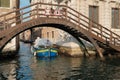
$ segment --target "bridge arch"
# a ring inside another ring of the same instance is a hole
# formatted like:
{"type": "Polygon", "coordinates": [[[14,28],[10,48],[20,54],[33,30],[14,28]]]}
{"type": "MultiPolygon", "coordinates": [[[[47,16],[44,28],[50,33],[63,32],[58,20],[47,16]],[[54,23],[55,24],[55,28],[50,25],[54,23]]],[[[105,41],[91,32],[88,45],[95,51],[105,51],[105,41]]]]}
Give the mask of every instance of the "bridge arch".
{"type": "Polygon", "coordinates": [[[82,37],[87,39],[85,40],[87,40],[93,44],[101,57],[104,57],[100,54],[102,54],[99,49],[99,46],[95,42],[88,34],[88,33],[79,27],[79,26],[68,20],[59,18],[44,18],[46,17],[42,18],[33,19],[29,21],[25,22],[21,24],[19,24],[10,29],[9,30],[8,32],[2,40],[1,47],[1,51],[7,43],[14,37],[24,31],[29,29],[37,27],[41,27],[48,26],[58,28],[63,30],[69,33],[77,39],[80,39],[77,37],[82,37]]]}
{"type": "Polygon", "coordinates": [[[37,27],[37,25],[44,26],[46,25],[58,28],[66,31],[67,32],[73,34],[71,35],[76,34],[74,35],[76,38],[80,37],[90,42],[94,45],[96,49],[99,54],[100,57],[103,57],[101,51],[100,52],[100,47],[107,50],[111,50],[120,52],[120,36],[117,34],[113,32],[107,28],[98,23],[95,22],[79,12],[65,5],[61,5],[55,4],[44,3],[38,2],[39,3],[35,3],[20,9],[17,9],[8,13],[1,15],[0,16],[0,22],[3,22],[2,26],[4,26],[4,28],[1,32],[0,30],[0,34],[4,34],[2,35],[0,35],[0,51],[2,50],[5,45],[6,44],[7,44],[9,40],[17,35],[23,31],[34,27],[37,27]],[[45,7],[39,7],[39,5],[47,6],[51,7],[55,6],[56,7],[60,7],[60,12],[62,13],[55,15],[57,14],[46,14],[45,9],[45,7]],[[25,9],[29,9],[27,8],[31,8],[31,10],[27,11],[24,12],[25,9]],[[12,25],[15,24],[17,25],[12,27],[12,25]],[[10,16],[13,15],[15,16],[10,16]],[[57,26],[54,25],[56,24],[57,26]]]}

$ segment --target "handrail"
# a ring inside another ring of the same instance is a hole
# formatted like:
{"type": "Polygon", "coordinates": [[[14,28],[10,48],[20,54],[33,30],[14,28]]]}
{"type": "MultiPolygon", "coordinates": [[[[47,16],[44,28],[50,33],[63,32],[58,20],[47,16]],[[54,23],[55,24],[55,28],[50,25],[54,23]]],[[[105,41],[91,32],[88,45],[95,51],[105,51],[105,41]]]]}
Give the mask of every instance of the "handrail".
{"type": "MultiPolygon", "coordinates": [[[[68,20],[69,20],[74,23],[80,26],[78,27],[81,28],[82,28],[87,30],[97,36],[100,35],[100,38],[104,39],[105,41],[106,37],[108,41],[112,44],[117,45],[115,44],[119,45],[118,44],[120,45],[119,40],[120,42],[120,35],[117,34],[113,32],[109,29],[105,27],[104,27],[96,22],[90,19],[84,15],[70,7],[65,5],[52,4],[46,3],[37,2],[37,3],[32,4],[28,6],[18,9],[12,11],[2,15],[0,15],[0,22],[3,22],[4,23],[3,26],[9,25],[11,25],[17,22],[20,22],[20,24],[24,22],[26,20],[24,19],[29,19],[29,20],[33,18],[34,16],[35,18],[40,17],[42,16],[47,17],[51,15],[44,15],[44,13],[41,13],[39,12],[43,12],[45,8],[39,7],[38,6],[40,5],[47,6],[45,5],[50,6],[57,6],[59,7],[64,8],[67,10],[63,12],[66,12],[62,14],[64,15],[61,15],[68,20]],[[27,11],[23,12],[25,9],[32,8],[32,7],[36,7],[27,11]],[[20,13],[19,15],[14,14],[17,12],[21,12],[20,13]],[[15,21],[19,16],[20,18],[20,20],[15,21]],[[11,15],[16,15],[12,17],[6,17],[11,15]],[[29,14],[28,16],[24,16],[27,14],[29,14]],[[8,24],[5,24],[6,23],[8,24]]],[[[12,26],[8,27],[10,28],[12,26]]]]}

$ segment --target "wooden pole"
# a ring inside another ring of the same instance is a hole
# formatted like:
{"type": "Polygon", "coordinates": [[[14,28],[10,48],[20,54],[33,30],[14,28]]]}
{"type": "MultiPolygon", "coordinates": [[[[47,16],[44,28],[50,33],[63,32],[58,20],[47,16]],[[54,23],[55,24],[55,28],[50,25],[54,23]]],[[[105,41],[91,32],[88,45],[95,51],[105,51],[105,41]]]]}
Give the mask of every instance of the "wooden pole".
{"type": "MultiPolygon", "coordinates": [[[[16,38],[16,50],[18,51],[20,47],[19,40],[19,35],[17,35],[16,38]]],[[[21,0],[16,0],[16,9],[19,9],[20,1],[21,0]]],[[[16,14],[16,16],[20,14],[19,10],[18,12],[17,10],[15,14],[16,14]]],[[[20,18],[20,17],[16,17],[16,21],[21,19],[20,18]]],[[[16,22],[16,26],[17,25],[21,22],[16,22]]]]}

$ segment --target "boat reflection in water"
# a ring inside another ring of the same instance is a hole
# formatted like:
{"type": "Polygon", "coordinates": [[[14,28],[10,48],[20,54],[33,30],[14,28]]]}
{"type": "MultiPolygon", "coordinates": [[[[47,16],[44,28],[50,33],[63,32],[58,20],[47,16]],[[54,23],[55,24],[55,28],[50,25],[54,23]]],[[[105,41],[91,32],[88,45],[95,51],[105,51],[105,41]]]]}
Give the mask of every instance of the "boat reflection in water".
{"type": "Polygon", "coordinates": [[[36,60],[40,60],[47,61],[51,61],[56,59],[56,57],[37,57],[36,60]]]}

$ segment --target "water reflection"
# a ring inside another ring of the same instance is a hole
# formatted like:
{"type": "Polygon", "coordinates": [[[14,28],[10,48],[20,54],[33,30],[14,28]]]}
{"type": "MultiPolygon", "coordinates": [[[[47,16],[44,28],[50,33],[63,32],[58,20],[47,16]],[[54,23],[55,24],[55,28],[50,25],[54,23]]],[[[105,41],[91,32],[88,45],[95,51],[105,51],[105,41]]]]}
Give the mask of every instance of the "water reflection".
{"type": "Polygon", "coordinates": [[[1,66],[0,64],[0,80],[16,80],[16,74],[17,64],[16,66],[17,62],[13,60],[11,61],[7,61],[3,62],[5,61],[1,62],[0,61],[1,66]]]}
{"type": "Polygon", "coordinates": [[[29,50],[30,46],[31,45],[26,45],[21,43],[21,46],[23,47],[20,48],[19,55],[20,56],[18,60],[18,65],[19,63],[18,67],[19,66],[17,70],[17,80],[33,80],[32,77],[32,73],[33,73],[30,66],[31,64],[31,60],[32,54],[30,52],[30,48],[29,50]],[[26,47],[27,47],[27,48],[26,49],[26,47]]]}
{"type": "MultiPolygon", "coordinates": [[[[64,79],[65,80],[79,80],[77,79],[84,80],[107,80],[120,79],[120,77],[117,75],[120,75],[120,66],[113,66],[115,65],[106,64],[106,62],[101,62],[100,59],[96,58],[98,59],[94,58],[89,58],[91,59],[86,58],[88,59],[83,58],[81,62],[82,62],[80,66],[78,67],[79,68],[73,69],[73,67],[71,72],[77,73],[79,74],[73,74],[70,76],[64,79]],[[117,68],[118,71],[114,70],[117,68]]],[[[111,61],[109,62],[112,64],[111,61]]],[[[119,61],[118,59],[117,62],[119,61]]]]}
{"type": "Polygon", "coordinates": [[[6,61],[1,61],[0,64],[0,80],[119,80],[120,78],[120,59],[118,58],[106,58],[106,60],[104,62],[102,61],[98,58],[90,57],[92,58],[74,58],[62,56],[59,56],[55,58],[38,58],[33,56],[30,51],[30,45],[24,44],[21,43],[21,46],[19,54],[20,57],[16,60],[6,61]]]}
{"type": "Polygon", "coordinates": [[[120,79],[119,74],[120,76],[120,66],[116,66],[108,64],[105,63],[107,62],[101,62],[101,60],[97,58],[75,58],[61,57],[57,57],[55,60],[46,62],[47,61],[41,60],[36,60],[36,62],[31,64],[35,66],[32,66],[33,69],[32,69],[34,73],[33,76],[34,76],[34,80],[107,80],[120,79]],[[117,68],[117,72],[116,70],[117,68]],[[38,65],[35,65],[36,64],[38,65]]]}
{"type": "Polygon", "coordinates": [[[56,57],[35,57],[35,59],[39,60],[50,61],[55,60],[56,57]]]}

